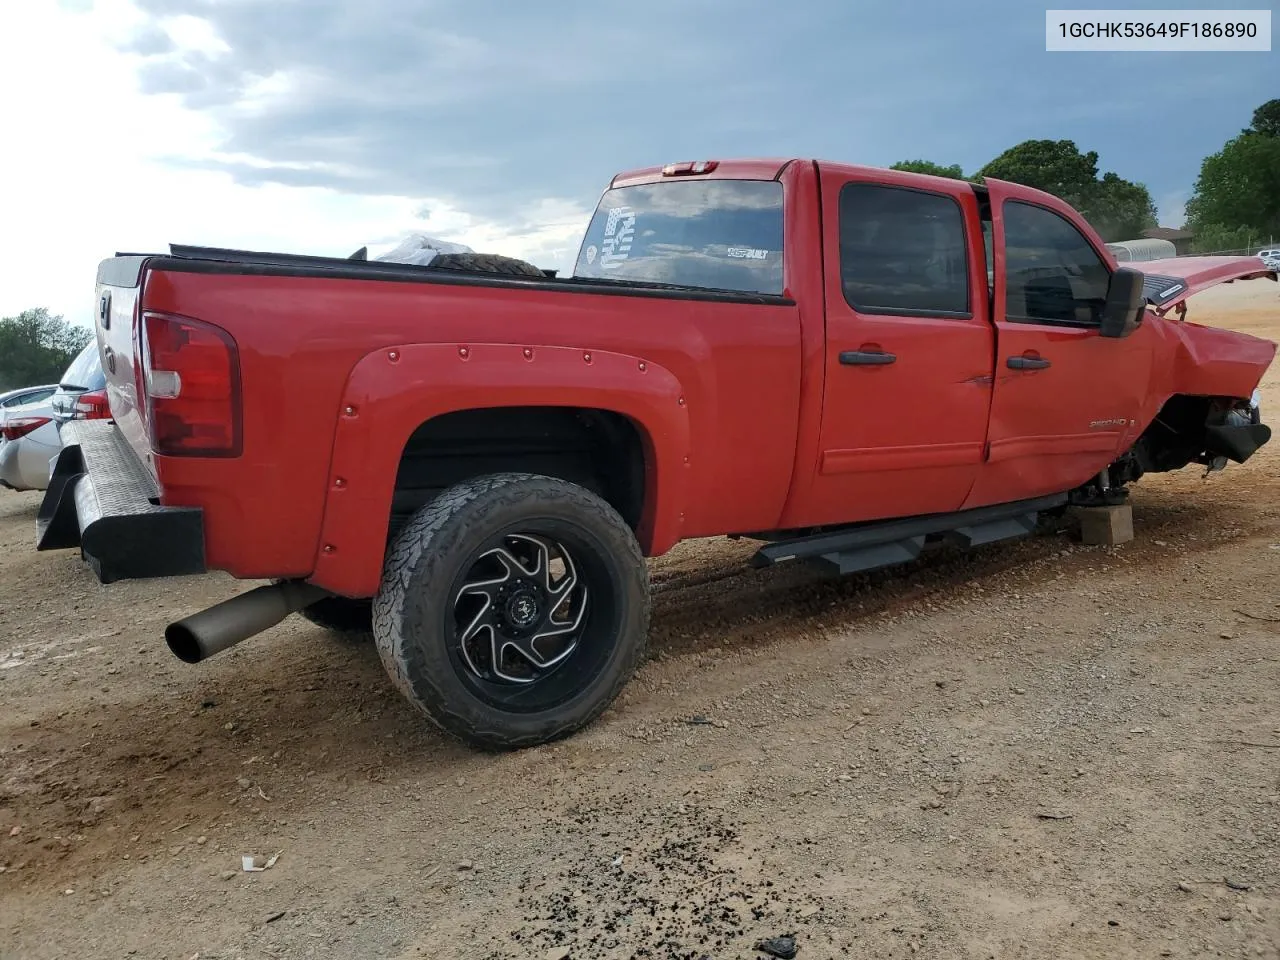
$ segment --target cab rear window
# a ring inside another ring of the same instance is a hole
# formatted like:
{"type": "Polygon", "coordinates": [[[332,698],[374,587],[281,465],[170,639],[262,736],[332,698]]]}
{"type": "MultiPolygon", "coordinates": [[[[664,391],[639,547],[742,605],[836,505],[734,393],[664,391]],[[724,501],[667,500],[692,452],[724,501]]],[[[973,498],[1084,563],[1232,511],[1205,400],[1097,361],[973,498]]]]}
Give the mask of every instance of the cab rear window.
{"type": "Polygon", "coordinates": [[[574,273],[574,277],[671,284],[746,293],[777,294],[783,293],[783,186],[775,181],[719,180],[685,180],[623,187],[608,191],[602,199],[585,235],[574,273]]]}

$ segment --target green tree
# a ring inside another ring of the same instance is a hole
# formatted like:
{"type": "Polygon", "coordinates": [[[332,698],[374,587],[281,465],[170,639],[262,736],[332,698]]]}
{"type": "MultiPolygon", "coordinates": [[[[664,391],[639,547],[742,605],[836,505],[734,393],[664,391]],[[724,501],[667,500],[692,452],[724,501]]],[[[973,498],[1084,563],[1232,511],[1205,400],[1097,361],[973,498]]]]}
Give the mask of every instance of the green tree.
{"type": "Polygon", "coordinates": [[[88,329],[67,323],[61,316],[52,315],[43,307],[24,311],[16,316],[0,319],[0,391],[57,382],[71,361],[93,339],[93,333],[88,329]]]}
{"type": "Polygon", "coordinates": [[[1280,137],[1280,99],[1272,99],[1263,104],[1253,112],[1251,128],[1245,131],[1271,137],[1280,137]]]}
{"type": "Polygon", "coordinates": [[[1080,211],[1106,242],[1140,238],[1143,231],[1158,225],[1156,209],[1151,197],[1145,186],[1125,180],[1112,172],[1107,172],[1093,189],[1092,195],[1080,211]]]}
{"type": "Polygon", "coordinates": [[[1242,250],[1259,241],[1259,234],[1246,227],[1227,227],[1221,224],[1210,223],[1198,226],[1195,230],[1193,246],[1195,252],[1204,254],[1235,250],[1242,250]]]}
{"type": "Polygon", "coordinates": [[[898,171],[912,172],[961,180],[966,179],[959,164],[945,166],[926,160],[909,160],[895,163],[889,168],[898,171]]]}
{"type": "Polygon", "coordinates": [[[1187,204],[1187,224],[1196,232],[1214,223],[1226,228],[1247,228],[1260,235],[1280,234],[1280,137],[1255,131],[1244,133],[1225,144],[1222,150],[1204,159],[1191,200],[1187,204]]]}
{"type": "Polygon", "coordinates": [[[1017,183],[1053,194],[1080,210],[1092,196],[1097,183],[1097,168],[1098,154],[1092,151],[1083,155],[1072,140],[1029,140],[1008,149],[980,169],[978,175],[1017,183]]]}
{"type": "Polygon", "coordinates": [[[1075,143],[1069,140],[1031,140],[1016,145],[986,164],[976,175],[1023,184],[1059,197],[1080,212],[1105,241],[1136,239],[1143,230],[1157,225],[1155,207],[1146,186],[1126,180],[1111,171],[1098,178],[1098,155],[1094,150],[1082,154],[1075,143]]]}

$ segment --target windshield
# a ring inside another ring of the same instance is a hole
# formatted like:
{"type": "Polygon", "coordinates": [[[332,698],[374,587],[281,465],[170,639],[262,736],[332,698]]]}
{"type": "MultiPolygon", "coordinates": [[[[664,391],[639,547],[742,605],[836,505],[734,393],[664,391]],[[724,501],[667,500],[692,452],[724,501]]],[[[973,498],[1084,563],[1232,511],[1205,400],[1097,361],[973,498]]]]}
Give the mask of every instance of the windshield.
{"type": "Polygon", "coordinates": [[[616,188],[605,193],[586,233],[574,273],[574,277],[671,284],[740,292],[779,294],[783,293],[783,187],[777,181],[716,180],[685,180],[616,188]]]}
{"type": "Polygon", "coordinates": [[[60,386],[64,389],[73,389],[91,391],[105,389],[106,383],[99,356],[96,340],[84,348],[67,369],[61,380],[60,386]]]}

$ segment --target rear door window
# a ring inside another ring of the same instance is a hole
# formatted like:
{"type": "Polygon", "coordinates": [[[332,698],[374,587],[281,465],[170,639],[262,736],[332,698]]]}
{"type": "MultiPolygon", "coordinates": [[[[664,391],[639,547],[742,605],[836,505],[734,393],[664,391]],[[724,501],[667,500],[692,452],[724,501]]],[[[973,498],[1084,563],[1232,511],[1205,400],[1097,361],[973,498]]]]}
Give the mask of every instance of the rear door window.
{"type": "Polygon", "coordinates": [[[969,269],[966,232],[960,204],[951,196],[913,189],[855,182],[841,188],[839,207],[841,281],[847,303],[861,314],[970,318],[969,269]]]}
{"type": "Polygon", "coordinates": [[[783,188],[780,182],[736,180],[676,180],[611,189],[602,199],[586,233],[574,272],[575,277],[678,285],[742,293],[783,294],[783,188]]]}

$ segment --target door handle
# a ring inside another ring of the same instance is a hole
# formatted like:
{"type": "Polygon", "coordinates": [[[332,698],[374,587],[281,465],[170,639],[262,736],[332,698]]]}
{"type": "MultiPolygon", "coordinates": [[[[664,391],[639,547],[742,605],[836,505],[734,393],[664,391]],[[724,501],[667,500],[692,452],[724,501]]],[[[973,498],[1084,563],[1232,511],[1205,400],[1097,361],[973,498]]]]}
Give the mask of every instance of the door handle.
{"type": "Polygon", "coordinates": [[[896,362],[896,355],[891,353],[876,351],[866,351],[856,350],[854,351],[844,351],[840,353],[839,360],[842,365],[886,365],[896,362]]]}
{"type": "Polygon", "coordinates": [[[1052,365],[1050,361],[1041,357],[1020,355],[1021,356],[1012,356],[1007,359],[1007,365],[1010,369],[1023,370],[1034,370],[1046,368],[1052,365]]]}

